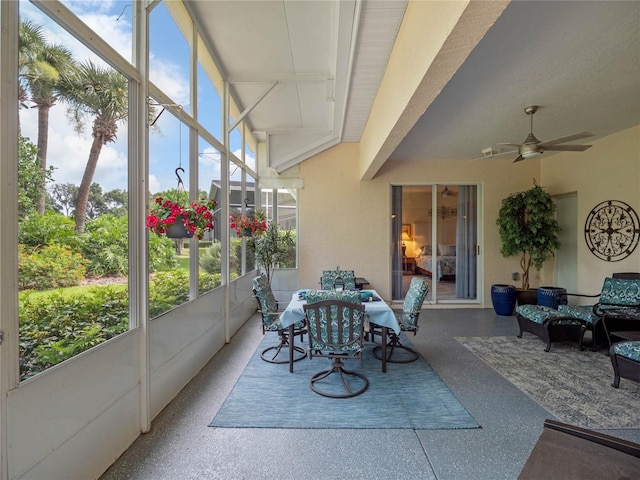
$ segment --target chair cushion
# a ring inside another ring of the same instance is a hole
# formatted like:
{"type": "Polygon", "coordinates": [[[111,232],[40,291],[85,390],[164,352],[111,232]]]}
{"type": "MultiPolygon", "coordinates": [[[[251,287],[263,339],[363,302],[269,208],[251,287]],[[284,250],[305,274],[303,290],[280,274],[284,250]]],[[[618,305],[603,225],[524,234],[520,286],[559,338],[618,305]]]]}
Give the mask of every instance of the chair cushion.
{"type": "MultiPolygon", "coordinates": [[[[305,309],[305,313],[308,319],[308,323],[310,347],[311,351],[321,351],[325,353],[331,352],[343,354],[355,355],[359,353],[363,350],[363,344],[350,338],[350,319],[347,314],[347,309],[345,306],[343,314],[339,316],[339,310],[334,304],[329,307],[305,309]],[[342,338],[339,337],[339,331],[336,326],[342,318],[342,338]],[[329,326],[332,325],[331,332],[329,334],[329,326]]],[[[361,334],[364,321],[364,311],[354,311],[353,320],[353,335],[356,340],[361,334]]],[[[349,302],[352,303],[359,303],[359,292],[352,292],[357,294],[358,302],[349,302]]],[[[345,292],[333,292],[336,293],[347,293],[345,292]]]]}
{"type": "MultiPolygon", "coordinates": [[[[265,331],[277,331],[282,329],[282,325],[280,320],[280,316],[278,312],[278,303],[275,298],[267,279],[266,275],[262,274],[252,280],[252,285],[262,313],[263,326],[265,331]]],[[[301,321],[294,324],[294,329],[300,329],[305,326],[305,322],[301,321]]]]}
{"type": "Polygon", "coordinates": [[[557,310],[550,307],[538,305],[527,304],[517,306],[516,309],[517,314],[529,320],[539,324],[543,324],[547,321],[552,321],[558,324],[579,324],[579,322],[570,318],[566,318],[567,315],[557,310]]]}
{"type": "Polygon", "coordinates": [[[395,313],[402,331],[412,331],[416,330],[417,320],[420,311],[424,302],[429,286],[428,282],[421,278],[416,276],[414,276],[411,281],[410,285],[404,300],[402,313],[395,313]]]}
{"type": "Polygon", "coordinates": [[[334,284],[337,277],[341,277],[344,283],[344,290],[355,290],[355,275],[353,270],[343,270],[337,269],[335,270],[326,270],[322,272],[321,283],[321,288],[326,290],[330,290],[334,288],[334,284]]]}
{"type": "Polygon", "coordinates": [[[600,296],[599,302],[604,305],[609,304],[628,306],[640,306],[640,281],[632,279],[611,278],[607,277],[604,282],[600,296]]]}
{"type": "Polygon", "coordinates": [[[562,313],[564,316],[568,316],[579,319],[590,324],[594,324],[592,323],[599,318],[593,312],[593,306],[589,305],[585,306],[581,306],[559,305],[557,310],[562,313]]]}
{"type": "Polygon", "coordinates": [[[640,341],[626,341],[613,344],[613,349],[615,354],[622,357],[639,362],[640,362],[640,341]]]}
{"type": "Polygon", "coordinates": [[[339,291],[331,290],[307,290],[306,295],[306,300],[308,304],[314,303],[319,301],[328,300],[341,300],[353,303],[361,303],[361,298],[360,291],[350,290],[339,291]]]}

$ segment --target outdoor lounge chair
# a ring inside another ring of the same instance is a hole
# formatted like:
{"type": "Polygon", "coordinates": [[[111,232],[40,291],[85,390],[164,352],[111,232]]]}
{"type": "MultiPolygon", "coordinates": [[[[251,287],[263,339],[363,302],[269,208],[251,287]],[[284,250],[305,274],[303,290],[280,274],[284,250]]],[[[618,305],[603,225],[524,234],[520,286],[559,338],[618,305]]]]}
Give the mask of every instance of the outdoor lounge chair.
{"type": "MultiPolygon", "coordinates": [[[[516,308],[517,317],[520,330],[518,337],[522,337],[522,333],[526,331],[533,333],[546,341],[545,351],[549,351],[551,342],[562,340],[576,340],[582,349],[582,337],[585,331],[579,328],[580,324],[592,334],[592,350],[597,352],[598,346],[606,341],[606,333],[602,319],[608,311],[611,315],[622,316],[626,312],[637,312],[640,307],[640,279],[606,277],[597,303],[593,305],[559,305],[557,310],[549,307],[534,305],[521,305],[516,308]]],[[[594,295],[567,294],[568,296],[595,297],[594,295]]]]}

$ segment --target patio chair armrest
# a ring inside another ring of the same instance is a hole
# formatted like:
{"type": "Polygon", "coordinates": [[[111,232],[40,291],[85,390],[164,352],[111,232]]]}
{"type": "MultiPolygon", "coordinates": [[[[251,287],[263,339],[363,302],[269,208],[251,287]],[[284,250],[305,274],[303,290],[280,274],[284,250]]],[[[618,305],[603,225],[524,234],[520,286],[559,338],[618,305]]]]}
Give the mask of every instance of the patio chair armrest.
{"type": "Polygon", "coordinates": [[[571,296],[587,298],[595,298],[600,297],[600,293],[591,295],[585,294],[570,293],[566,293],[567,296],[571,296]]]}

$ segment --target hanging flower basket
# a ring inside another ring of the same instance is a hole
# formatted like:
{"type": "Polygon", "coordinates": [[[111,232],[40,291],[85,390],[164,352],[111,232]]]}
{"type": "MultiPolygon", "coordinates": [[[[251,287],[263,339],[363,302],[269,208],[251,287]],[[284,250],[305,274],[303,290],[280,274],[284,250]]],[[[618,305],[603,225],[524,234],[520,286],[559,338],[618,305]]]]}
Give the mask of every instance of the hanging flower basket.
{"type": "Polygon", "coordinates": [[[255,216],[250,216],[242,214],[234,214],[230,216],[230,228],[235,230],[237,237],[252,237],[256,236],[258,237],[264,234],[267,229],[267,223],[262,212],[256,212],[255,216]]]}
{"type": "Polygon", "coordinates": [[[169,238],[190,238],[195,236],[201,241],[205,232],[214,230],[214,212],[217,205],[216,201],[212,199],[201,199],[197,202],[183,204],[164,199],[161,197],[156,197],[153,205],[146,219],[146,225],[149,230],[161,236],[165,235],[169,238]]]}
{"type": "Polygon", "coordinates": [[[192,238],[194,234],[188,231],[184,224],[185,217],[181,215],[176,218],[176,222],[169,227],[166,232],[166,237],[174,239],[187,238],[192,238]]]}

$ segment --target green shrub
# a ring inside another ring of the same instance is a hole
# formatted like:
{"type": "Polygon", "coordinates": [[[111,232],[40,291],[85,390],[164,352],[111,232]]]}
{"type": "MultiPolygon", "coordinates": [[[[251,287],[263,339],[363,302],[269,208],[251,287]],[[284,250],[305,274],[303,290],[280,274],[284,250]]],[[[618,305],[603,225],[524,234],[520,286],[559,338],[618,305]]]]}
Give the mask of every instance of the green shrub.
{"type": "MultiPolygon", "coordinates": [[[[188,270],[178,269],[173,271],[159,272],[155,273],[150,283],[149,294],[149,317],[153,318],[172,309],[179,305],[183,304],[189,300],[189,274],[188,270]]],[[[199,291],[208,291],[221,285],[221,273],[212,274],[205,272],[199,272],[199,291]]]]}
{"type": "Polygon", "coordinates": [[[89,260],[90,264],[88,271],[92,276],[119,275],[128,275],[128,224],[127,216],[117,217],[111,214],[107,214],[86,222],[84,233],[80,236],[82,253],[89,260]]]}
{"type": "Polygon", "coordinates": [[[199,264],[201,268],[207,272],[212,274],[221,272],[221,243],[216,242],[208,248],[201,250],[199,256],[199,264]]]}
{"type": "Polygon", "coordinates": [[[149,234],[149,268],[150,272],[155,272],[161,270],[168,270],[178,268],[178,263],[175,251],[175,241],[164,236],[160,236],[153,234],[149,234]]]}
{"type": "MultiPolygon", "coordinates": [[[[83,293],[65,294],[64,290],[40,293],[24,292],[20,295],[19,306],[20,334],[19,338],[20,360],[20,378],[23,380],[95,346],[127,330],[129,323],[128,285],[127,284],[95,287],[87,287],[83,293]]],[[[150,317],[155,317],[189,300],[189,273],[185,270],[172,270],[174,271],[156,273],[150,285],[150,317]]],[[[221,274],[199,273],[199,290],[205,292],[221,285],[221,274]]]]}
{"type": "Polygon", "coordinates": [[[77,285],[85,278],[87,262],[78,254],[71,251],[69,247],[58,245],[52,245],[41,248],[28,249],[23,245],[19,245],[18,260],[18,281],[20,289],[31,289],[42,290],[61,287],[77,285]]]}
{"type": "Polygon", "coordinates": [[[65,295],[63,291],[57,291],[46,294],[25,294],[20,296],[19,307],[20,335],[19,339],[20,359],[20,378],[25,379],[90,348],[126,330],[128,326],[128,290],[126,285],[119,286],[91,287],[83,294],[65,295]]]}
{"type": "Polygon", "coordinates": [[[18,242],[29,247],[42,247],[50,245],[66,245],[71,247],[72,251],[79,252],[79,242],[75,234],[75,227],[74,220],[63,215],[52,211],[48,211],[43,214],[33,213],[19,223],[18,242]]]}

